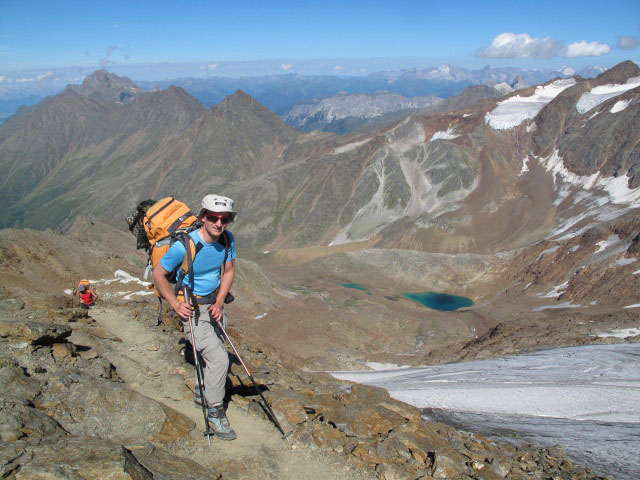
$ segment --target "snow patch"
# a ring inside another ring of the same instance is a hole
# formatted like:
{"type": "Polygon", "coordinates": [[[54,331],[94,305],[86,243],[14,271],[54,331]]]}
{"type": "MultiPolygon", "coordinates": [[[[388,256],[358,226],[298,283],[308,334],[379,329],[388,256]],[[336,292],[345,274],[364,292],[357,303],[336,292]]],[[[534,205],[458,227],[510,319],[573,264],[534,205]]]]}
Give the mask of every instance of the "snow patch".
{"type": "Polygon", "coordinates": [[[616,234],[612,234],[606,239],[601,241],[596,244],[599,248],[593,253],[598,253],[605,250],[608,247],[615,244],[616,243],[620,240],[620,237],[616,234]]]}
{"type": "Polygon", "coordinates": [[[554,176],[554,182],[557,176],[565,182],[585,190],[590,190],[596,187],[602,189],[608,194],[610,201],[616,204],[636,204],[640,199],[640,187],[633,189],[628,188],[629,177],[626,174],[618,177],[605,177],[599,172],[593,174],[588,176],[581,176],[571,172],[565,167],[562,157],[558,155],[557,150],[548,157],[540,161],[544,168],[554,176]]]}
{"type": "Polygon", "coordinates": [[[457,134],[455,128],[448,128],[445,132],[441,131],[435,132],[431,138],[430,142],[431,141],[439,139],[449,140],[462,136],[459,134],[457,134]]]}
{"type": "Polygon", "coordinates": [[[622,266],[630,264],[636,261],[638,259],[636,258],[620,258],[622,259],[618,259],[615,261],[616,265],[622,266]]]}
{"type": "Polygon", "coordinates": [[[126,272],[122,270],[117,270],[114,272],[115,278],[111,279],[91,280],[90,281],[91,284],[103,284],[108,285],[115,282],[119,282],[125,284],[132,282],[136,283],[142,286],[147,287],[151,285],[151,282],[146,282],[138,278],[133,276],[126,272]]]}
{"type": "Polygon", "coordinates": [[[610,113],[617,113],[627,108],[627,107],[631,102],[631,100],[621,100],[616,102],[612,108],[611,107],[610,113]]]}
{"type": "Polygon", "coordinates": [[[583,114],[604,102],[627,91],[640,86],[640,77],[633,77],[628,79],[625,84],[609,84],[595,87],[589,92],[583,93],[576,104],[576,109],[578,113],[583,114]]]}
{"type": "MultiPolygon", "coordinates": [[[[601,333],[589,336],[595,337],[604,338],[610,337],[623,338],[633,337],[639,335],[640,335],[640,328],[630,328],[626,329],[615,329],[608,332],[601,333]]],[[[640,307],[640,303],[635,305],[630,305],[623,308],[629,308],[640,307]]]]}
{"type": "Polygon", "coordinates": [[[562,302],[564,303],[543,306],[534,308],[533,307],[532,311],[541,311],[549,309],[575,308],[579,308],[583,306],[579,304],[573,304],[570,302],[562,302]]]}
{"type": "Polygon", "coordinates": [[[410,368],[410,366],[400,366],[395,364],[385,363],[371,362],[367,362],[364,364],[372,370],[377,371],[385,371],[401,369],[410,368]]]}
{"type": "Polygon", "coordinates": [[[137,291],[129,294],[124,297],[125,300],[132,300],[132,296],[136,295],[141,296],[145,296],[154,294],[154,292],[152,291],[137,291]]]}
{"type": "Polygon", "coordinates": [[[73,294],[73,290],[71,289],[65,289],[63,292],[68,295],[72,295],[73,294]]]}
{"type": "Polygon", "coordinates": [[[545,250],[539,254],[535,261],[536,262],[543,256],[546,254],[555,252],[561,248],[560,246],[555,246],[545,250]]]}
{"type": "Polygon", "coordinates": [[[545,86],[538,86],[532,96],[526,97],[517,95],[498,103],[495,109],[485,115],[485,121],[490,127],[496,130],[501,130],[513,128],[519,125],[524,121],[534,118],[544,106],[550,102],[565,89],[577,83],[574,78],[555,81],[545,86]]]}
{"type": "Polygon", "coordinates": [[[525,157],[522,161],[522,167],[520,172],[518,176],[520,177],[521,176],[525,173],[529,171],[528,164],[529,157],[525,157]]]}
{"type": "Polygon", "coordinates": [[[568,285],[568,280],[560,285],[553,287],[553,289],[546,294],[538,294],[537,296],[544,298],[555,298],[561,295],[568,285]]]}
{"type": "Polygon", "coordinates": [[[267,314],[267,312],[266,312],[262,314],[260,314],[254,317],[254,319],[258,320],[264,318],[267,314]]]}

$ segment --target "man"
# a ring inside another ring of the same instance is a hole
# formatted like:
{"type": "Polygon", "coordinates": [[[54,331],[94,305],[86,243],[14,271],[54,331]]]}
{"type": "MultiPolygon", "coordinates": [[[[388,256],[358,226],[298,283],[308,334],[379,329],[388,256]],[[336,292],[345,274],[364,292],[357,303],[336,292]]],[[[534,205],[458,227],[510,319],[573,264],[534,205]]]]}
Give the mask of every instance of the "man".
{"type": "MultiPolygon", "coordinates": [[[[197,327],[192,321],[196,349],[201,353],[206,363],[204,370],[204,394],[206,402],[209,407],[208,418],[216,436],[224,440],[232,440],[236,438],[236,433],[231,427],[224,411],[223,401],[225,394],[225,385],[229,364],[229,358],[222,339],[217,330],[215,324],[224,321],[223,303],[231,287],[235,274],[235,260],[236,256],[234,238],[230,232],[225,232],[228,242],[227,249],[222,238],[228,223],[235,221],[236,213],[233,209],[233,199],[216,195],[208,195],[203,198],[199,218],[202,222],[202,227],[189,234],[197,247],[197,253],[193,262],[193,284],[189,285],[189,277],[185,276],[183,283],[188,286],[198,299],[198,306],[201,313],[197,327]]],[[[186,251],[182,242],[174,242],[170,248],[153,270],[152,275],[157,290],[182,320],[185,332],[190,333],[187,321],[193,313],[194,308],[187,299],[177,297],[167,279],[167,274],[182,264],[186,251]]],[[[195,402],[201,404],[200,392],[196,389],[195,402]]]]}

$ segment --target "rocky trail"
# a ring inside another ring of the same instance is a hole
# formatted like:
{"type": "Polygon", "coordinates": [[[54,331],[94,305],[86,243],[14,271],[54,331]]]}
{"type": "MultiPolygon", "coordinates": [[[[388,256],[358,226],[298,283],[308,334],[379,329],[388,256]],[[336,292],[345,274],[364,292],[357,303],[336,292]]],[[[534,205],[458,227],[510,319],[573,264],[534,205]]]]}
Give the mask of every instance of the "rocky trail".
{"type": "MultiPolygon", "coordinates": [[[[202,411],[193,401],[193,367],[183,360],[181,334],[164,331],[151,322],[144,323],[132,317],[131,312],[125,309],[107,306],[97,306],[90,311],[91,316],[105,332],[109,340],[94,346],[100,355],[111,360],[122,380],[131,388],[143,395],[164,404],[190,419],[196,425],[191,434],[191,442],[172,449],[174,454],[188,457],[205,467],[213,463],[219,471],[221,461],[228,469],[223,478],[245,478],[247,467],[252,466],[259,469],[263,478],[294,479],[312,478],[321,480],[367,478],[339,459],[328,459],[320,452],[296,450],[296,445],[281,437],[275,426],[265,417],[247,414],[245,405],[239,406],[234,401],[229,402],[227,415],[238,436],[236,440],[229,442],[212,437],[210,445],[202,434],[204,421],[202,411]]],[[[88,339],[75,332],[69,340],[83,343],[88,339]]]]}
{"type": "Polygon", "coordinates": [[[164,480],[201,479],[380,479],[384,480],[453,478],[496,479],[599,478],[588,469],[572,464],[561,447],[514,446],[498,443],[477,434],[460,431],[443,424],[424,420],[419,409],[393,399],[381,388],[340,381],[323,372],[303,372],[259,339],[247,340],[232,320],[227,330],[288,435],[285,441],[260,407],[254,391],[246,385],[246,375],[236,363],[231,365],[228,416],[239,437],[230,443],[213,438],[210,445],[204,437],[202,412],[193,402],[193,370],[181,353],[183,334],[166,321],[157,326],[153,303],[102,302],[88,312],[74,307],[68,298],[32,296],[27,302],[17,298],[0,300],[0,426],[0,477],[11,479],[160,479],[164,480]]]}

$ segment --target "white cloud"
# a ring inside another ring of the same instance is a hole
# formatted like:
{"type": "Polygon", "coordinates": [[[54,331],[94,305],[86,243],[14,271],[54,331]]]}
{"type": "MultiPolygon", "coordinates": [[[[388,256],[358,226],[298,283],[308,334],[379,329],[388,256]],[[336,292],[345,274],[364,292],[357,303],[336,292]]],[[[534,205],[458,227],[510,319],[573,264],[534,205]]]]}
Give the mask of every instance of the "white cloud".
{"type": "Polygon", "coordinates": [[[630,50],[635,49],[639,43],[637,37],[633,36],[618,36],[618,42],[617,46],[619,49],[630,50]]]}
{"type": "Polygon", "coordinates": [[[360,70],[363,74],[364,73],[367,71],[365,68],[361,68],[360,70]]]}
{"type": "Polygon", "coordinates": [[[488,58],[551,58],[558,55],[562,47],[561,43],[550,37],[539,38],[535,38],[526,33],[518,34],[507,32],[496,36],[490,45],[477,52],[476,56],[488,58]]]}
{"type": "Polygon", "coordinates": [[[113,61],[106,58],[102,58],[99,62],[100,66],[104,66],[115,65],[116,62],[113,61]]]}
{"type": "Polygon", "coordinates": [[[571,43],[567,49],[565,56],[571,58],[575,57],[598,56],[604,55],[610,53],[611,49],[607,44],[603,44],[596,41],[588,42],[584,41],[571,43]]]}
{"type": "Polygon", "coordinates": [[[0,83],[4,81],[5,79],[5,77],[0,75],[0,83]]]}
{"type": "Polygon", "coordinates": [[[339,65],[336,65],[334,68],[335,71],[340,71],[344,69],[344,67],[339,65]]]}
{"type": "Polygon", "coordinates": [[[114,45],[109,45],[111,46],[107,46],[105,50],[106,56],[110,56],[114,51],[118,49],[118,46],[114,45]]]}
{"type": "Polygon", "coordinates": [[[51,71],[49,71],[45,73],[37,76],[36,79],[38,81],[42,80],[53,75],[53,72],[51,71]]]}
{"type": "Polygon", "coordinates": [[[52,71],[48,71],[35,77],[25,77],[17,78],[15,79],[16,83],[24,83],[40,81],[45,79],[51,76],[53,76],[53,72],[52,71]]]}
{"type": "Polygon", "coordinates": [[[209,70],[214,70],[218,68],[219,64],[217,63],[212,63],[214,64],[210,64],[205,67],[209,70]]]}
{"type": "Polygon", "coordinates": [[[286,71],[287,70],[291,69],[293,66],[293,64],[281,64],[280,67],[281,69],[286,71]]]}

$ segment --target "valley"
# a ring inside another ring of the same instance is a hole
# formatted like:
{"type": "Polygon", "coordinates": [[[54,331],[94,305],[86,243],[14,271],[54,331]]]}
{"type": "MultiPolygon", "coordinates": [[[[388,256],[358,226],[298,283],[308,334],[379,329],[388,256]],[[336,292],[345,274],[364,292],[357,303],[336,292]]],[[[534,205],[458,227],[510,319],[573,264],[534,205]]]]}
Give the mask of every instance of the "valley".
{"type": "MultiPolygon", "coordinates": [[[[422,419],[418,408],[435,405],[406,405],[383,390],[331,379],[324,371],[340,371],[348,380],[374,365],[413,367],[454,365],[567,347],[631,347],[638,342],[640,295],[640,156],[640,68],[627,61],[594,78],[560,78],[495,97],[449,102],[451,110],[413,112],[379,130],[343,135],[321,132],[299,133],[241,90],[209,109],[179,88],[144,93],[122,77],[98,75],[10,118],[0,129],[0,164],[6,173],[1,185],[4,209],[0,214],[0,296],[3,331],[0,346],[5,374],[30,391],[3,401],[21,405],[9,435],[16,450],[2,473],[17,478],[28,451],[44,456],[40,424],[71,442],[93,430],[131,453],[149,470],[190,454],[200,468],[216,468],[222,478],[244,478],[226,462],[205,458],[197,413],[186,409],[193,382],[177,347],[180,335],[167,315],[157,324],[157,301],[142,277],[147,259],[126,228],[126,218],[140,200],[173,194],[197,210],[202,195],[216,191],[237,201],[239,217],[230,227],[238,242],[237,276],[232,290],[237,300],[228,307],[234,333],[267,385],[276,413],[285,417],[292,448],[269,448],[273,435],[261,424],[261,453],[251,452],[250,442],[238,454],[268,478],[299,478],[309,465],[332,464],[330,478],[601,478],[587,467],[594,459],[526,446],[514,447],[422,419]],[[102,391],[94,372],[110,364],[122,379],[106,384],[128,398],[149,397],[168,420],[150,436],[136,431],[127,437],[118,406],[109,406],[113,429],[92,418],[65,411],[66,398],[80,398],[73,376],[102,391]],[[450,311],[432,310],[402,295],[429,291],[467,297],[474,304],[450,311]],[[69,292],[80,278],[89,278],[98,293],[98,307],[83,316],[69,292]],[[46,372],[35,371],[40,360],[46,372]]],[[[236,377],[231,414],[234,423],[263,413],[236,377]]]]}

